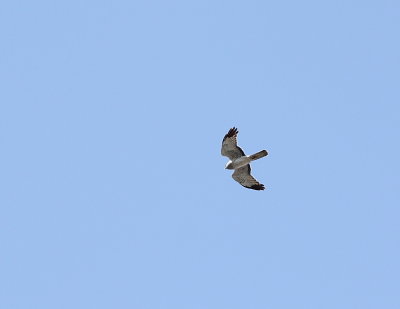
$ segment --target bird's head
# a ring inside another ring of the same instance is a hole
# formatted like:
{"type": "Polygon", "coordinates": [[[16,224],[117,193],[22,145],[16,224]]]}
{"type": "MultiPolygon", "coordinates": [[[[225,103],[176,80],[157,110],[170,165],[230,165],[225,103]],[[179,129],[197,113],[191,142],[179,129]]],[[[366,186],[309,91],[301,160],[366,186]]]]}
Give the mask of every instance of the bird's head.
{"type": "Polygon", "coordinates": [[[225,169],[233,169],[233,166],[232,161],[230,161],[226,164],[225,169]]]}

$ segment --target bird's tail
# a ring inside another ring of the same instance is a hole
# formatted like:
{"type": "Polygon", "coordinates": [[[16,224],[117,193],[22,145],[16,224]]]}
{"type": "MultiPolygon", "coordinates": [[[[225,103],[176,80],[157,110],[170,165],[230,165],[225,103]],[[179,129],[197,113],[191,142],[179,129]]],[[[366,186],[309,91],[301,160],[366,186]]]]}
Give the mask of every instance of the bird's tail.
{"type": "Polygon", "coordinates": [[[268,152],[266,150],[262,150],[262,151],[256,153],[250,156],[249,156],[252,161],[259,159],[268,155],[268,152]]]}

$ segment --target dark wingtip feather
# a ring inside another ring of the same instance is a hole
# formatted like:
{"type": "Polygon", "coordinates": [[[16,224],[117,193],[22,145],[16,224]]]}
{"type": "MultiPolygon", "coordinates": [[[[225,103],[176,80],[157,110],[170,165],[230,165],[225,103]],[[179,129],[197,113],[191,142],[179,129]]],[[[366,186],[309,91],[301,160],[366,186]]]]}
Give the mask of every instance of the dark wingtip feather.
{"type": "Polygon", "coordinates": [[[239,132],[237,128],[236,127],[232,127],[234,128],[231,128],[225,136],[224,139],[236,136],[239,132]]]}
{"type": "Polygon", "coordinates": [[[263,184],[257,184],[255,185],[254,185],[250,187],[247,187],[254,190],[264,190],[265,188],[263,184]]]}

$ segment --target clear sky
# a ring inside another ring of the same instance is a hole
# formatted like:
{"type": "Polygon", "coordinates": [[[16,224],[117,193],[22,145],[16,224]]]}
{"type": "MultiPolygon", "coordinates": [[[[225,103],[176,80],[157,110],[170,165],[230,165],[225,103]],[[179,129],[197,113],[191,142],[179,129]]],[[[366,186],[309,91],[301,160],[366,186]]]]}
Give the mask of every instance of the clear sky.
{"type": "Polygon", "coordinates": [[[0,7],[0,131],[1,137],[0,254],[0,307],[9,309],[36,308],[44,309],[163,308],[180,309],[263,308],[286,309],[400,309],[400,186],[399,169],[400,145],[400,3],[394,0],[364,1],[205,1],[27,1],[4,1],[0,7]],[[228,159],[220,155],[221,139],[233,125],[239,128],[239,144],[248,154],[267,148],[269,156],[253,163],[254,176],[267,187],[261,192],[245,189],[231,179],[231,172],[223,169],[228,159]]]}

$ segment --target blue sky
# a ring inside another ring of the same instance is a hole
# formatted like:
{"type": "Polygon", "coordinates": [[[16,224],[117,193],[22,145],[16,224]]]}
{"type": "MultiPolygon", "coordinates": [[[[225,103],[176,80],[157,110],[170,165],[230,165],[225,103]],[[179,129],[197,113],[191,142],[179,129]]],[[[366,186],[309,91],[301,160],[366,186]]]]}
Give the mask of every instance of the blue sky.
{"type": "Polygon", "coordinates": [[[7,1],[0,6],[1,55],[0,60],[1,195],[0,200],[0,308],[32,308],[174,308],[248,308],[307,309],[400,308],[399,154],[400,5],[395,1],[116,1],[7,1]],[[263,193],[241,188],[224,168],[227,159],[220,156],[220,143],[226,131],[233,126],[239,127],[239,144],[248,154],[266,148],[271,155],[253,164],[254,176],[268,188],[263,193]]]}

